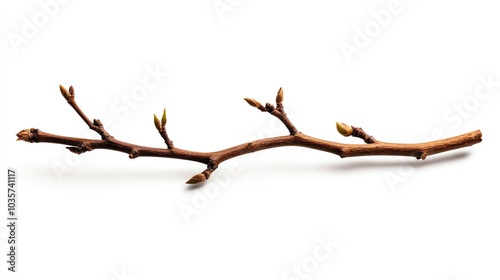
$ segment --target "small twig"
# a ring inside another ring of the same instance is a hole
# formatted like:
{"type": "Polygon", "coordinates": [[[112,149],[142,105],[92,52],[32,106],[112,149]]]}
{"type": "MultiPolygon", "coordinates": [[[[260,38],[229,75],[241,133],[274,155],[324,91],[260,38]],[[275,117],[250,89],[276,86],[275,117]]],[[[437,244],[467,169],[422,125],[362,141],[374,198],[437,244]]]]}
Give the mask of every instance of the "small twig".
{"type": "Polygon", "coordinates": [[[107,149],[127,153],[131,159],[139,157],[158,157],[173,158],[199,162],[207,165],[206,169],[185,182],[189,184],[195,184],[207,180],[217,168],[219,164],[229,159],[242,155],[267,149],[286,146],[299,146],[323,151],[338,155],[342,158],[347,157],[380,155],[403,156],[409,156],[424,160],[427,156],[473,145],[481,142],[482,132],[478,130],[449,138],[425,143],[407,144],[381,142],[366,133],[363,129],[342,123],[336,123],[337,131],[344,136],[351,136],[363,139],[366,144],[348,144],[333,142],[312,137],[299,132],[285,114],[283,103],[283,91],[281,87],[276,97],[276,107],[268,102],[265,106],[253,99],[245,98],[248,104],[262,111],[267,112],[276,117],[286,126],[289,131],[290,135],[262,139],[242,144],[222,150],[213,152],[198,152],[180,149],[175,147],[167,135],[166,126],[167,119],[165,108],[161,120],[154,114],[154,123],[156,128],[167,146],[167,149],[163,148],[146,147],[117,140],[106,132],[101,122],[97,118],[92,122],[77,105],[74,98],[74,90],[71,86],[69,91],[60,85],[62,95],[90,128],[101,135],[101,140],[78,138],[50,134],[34,128],[21,130],[17,135],[18,139],[35,144],[43,142],[69,145],[68,149],[72,152],[79,154],[97,149],[107,149]]]}
{"type": "Polygon", "coordinates": [[[104,128],[103,125],[99,119],[94,119],[93,123],[90,120],[83,112],[79,107],[75,101],[74,98],[75,94],[73,86],[70,86],[69,91],[61,85],[60,84],[60,89],[61,93],[68,103],[77,113],[82,119],[89,127],[92,131],[93,130],[99,134],[103,140],[104,140],[111,136],[104,128]]]}
{"type": "Polygon", "coordinates": [[[160,121],[156,115],[155,113],[154,116],[154,122],[155,126],[163,139],[164,139],[166,146],[167,144],[168,149],[170,149],[174,148],[173,143],[169,138],[165,127],[167,119],[166,114],[166,108],[165,110],[164,108],[161,123],[160,121]]]}
{"type": "Polygon", "coordinates": [[[284,124],[289,131],[290,135],[294,135],[298,133],[297,129],[295,127],[288,118],[286,114],[282,103],[284,99],[284,94],[282,88],[280,88],[277,94],[276,98],[277,108],[275,108],[272,104],[268,103],[264,106],[259,102],[254,99],[244,98],[245,101],[250,105],[257,108],[263,112],[267,112],[276,117],[284,124]]]}

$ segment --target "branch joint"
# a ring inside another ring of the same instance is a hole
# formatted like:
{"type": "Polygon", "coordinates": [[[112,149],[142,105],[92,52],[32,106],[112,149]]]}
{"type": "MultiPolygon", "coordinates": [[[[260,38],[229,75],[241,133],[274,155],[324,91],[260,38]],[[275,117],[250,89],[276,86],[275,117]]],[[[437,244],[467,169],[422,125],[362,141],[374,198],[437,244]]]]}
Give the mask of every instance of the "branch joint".
{"type": "Polygon", "coordinates": [[[129,153],[129,157],[130,159],[134,159],[138,157],[138,153],[135,149],[131,149],[129,153]]]}

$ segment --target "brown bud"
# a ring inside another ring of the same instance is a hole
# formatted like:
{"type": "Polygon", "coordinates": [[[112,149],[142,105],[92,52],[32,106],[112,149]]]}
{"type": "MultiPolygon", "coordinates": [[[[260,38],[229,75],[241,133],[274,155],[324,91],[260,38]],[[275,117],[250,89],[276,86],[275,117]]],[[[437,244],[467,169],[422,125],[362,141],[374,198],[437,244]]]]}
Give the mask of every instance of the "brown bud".
{"type": "Polygon", "coordinates": [[[155,126],[159,132],[161,129],[161,125],[160,121],[156,115],[155,113],[154,116],[154,122],[155,126]]]}
{"type": "Polygon", "coordinates": [[[84,153],[88,151],[89,150],[83,147],[66,147],[69,151],[76,154],[80,154],[84,153]]]}
{"type": "Polygon", "coordinates": [[[276,99],[276,104],[279,104],[283,102],[284,98],[284,94],[282,89],[281,86],[277,94],[276,99]]]}
{"type": "Polygon", "coordinates": [[[248,98],[244,98],[244,99],[250,106],[254,107],[259,108],[260,103],[254,99],[248,98]]]}
{"type": "Polygon", "coordinates": [[[59,88],[60,86],[60,90],[63,97],[67,100],[69,100],[70,99],[72,95],[70,93],[64,86],[60,85],[59,88]]]}
{"type": "Polygon", "coordinates": [[[166,113],[166,109],[163,110],[163,115],[161,121],[162,126],[164,127],[166,125],[167,119],[166,113]]]}
{"type": "Polygon", "coordinates": [[[198,174],[194,176],[185,183],[187,184],[196,184],[202,182],[206,180],[206,176],[202,173],[198,174]]]}
{"type": "Polygon", "coordinates": [[[137,158],[138,154],[137,151],[136,151],[132,149],[129,154],[129,158],[132,159],[133,159],[137,158]]]}
{"type": "Polygon", "coordinates": [[[346,137],[351,136],[353,131],[352,127],[344,123],[336,122],[336,127],[339,133],[344,136],[346,137]]]}
{"type": "Polygon", "coordinates": [[[74,87],[71,85],[69,88],[69,94],[74,97],[75,93],[74,92],[74,87]]]}
{"type": "Polygon", "coordinates": [[[15,135],[19,138],[16,141],[22,140],[23,141],[29,142],[30,140],[29,135],[31,130],[29,129],[25,129],[23,130],[22,130],[18,133],[15,135]]]}

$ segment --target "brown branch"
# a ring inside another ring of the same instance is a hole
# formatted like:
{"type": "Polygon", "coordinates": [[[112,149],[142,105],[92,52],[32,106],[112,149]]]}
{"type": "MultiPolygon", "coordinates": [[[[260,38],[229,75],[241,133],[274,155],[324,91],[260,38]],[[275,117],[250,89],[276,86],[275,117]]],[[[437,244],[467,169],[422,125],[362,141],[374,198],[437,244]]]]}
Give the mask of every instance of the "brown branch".
{"type": "Polygon", "coordinates": [[[79,138],[50,134],[34,128],[22,130],[17,134],[18,140],[34,143],[51,143],[69,145],[68,149],[77,154],[98,149],[107,149],[127,153],[131,159],[139,157],[160,157],[180,159],[198,162],[208,165],[206,169],[185,182],[189,184],[195,184],[207,180],[217,168],[219,164],[229,159],[242,155],[267,149],[288,146],[299,146],[323,151],[338,155],[342,158],[346,157],[384,155],[399,156],[408,156],[423,159],[430,155],[470,146],[481,142],[482,132],[478,130],[449,138],[430,142],[410,144],[391,143],[381,142],[369,135],[362,129],[358,127],[354,127],[341,123],[336,123],[338,132],[343,135],[357,137],[363,139],[366,144],[346,144],[329,141],[312,137],[299,132],[285,114],[283,103],[283,89],[279,90],[276,99],[276,107],[269,103],[264,106],[254,99],[245,98],[248,104],[262,111],[267,112],[276,117],[289,129],[290,135],[262,139],[242,144],[222,150],[213,152],[200,152],[185,150],[174,147],[173,143],[169,138],[166,131],[166,111],[164,110],[161,121],[154,114],[154,124],[166,144],[167,148],[146,147],[117,140],[106,132],[101,122],[97,119],[92,122],[80,109],[75,102],[73,86],[69,91],[61,86],[61,93],[89,127],[101,135],[101,140],[79,138]]]}

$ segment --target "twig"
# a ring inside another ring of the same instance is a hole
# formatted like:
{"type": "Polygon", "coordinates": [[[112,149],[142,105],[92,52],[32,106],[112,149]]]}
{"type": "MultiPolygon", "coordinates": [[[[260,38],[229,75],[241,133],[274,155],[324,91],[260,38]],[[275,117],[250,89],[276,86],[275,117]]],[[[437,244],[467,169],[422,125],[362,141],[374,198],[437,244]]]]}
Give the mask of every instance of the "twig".
{"type": "Polygon", "coordinates": [[[166,131],[167,116],[165,108],[161,120],[154,114],[154,123],[156,128],[166,144],[167,148],[148,147],[119,141],[109,134],[98,119],[90,120],[76,104],[74,90],[72,86],[67,91],[63,86],[59,86],[62,95],[87,125],[101,136],[101,140],[88,139],[49,134],[34,128],[21,130],[17,135],[18,140],[34,143],[42,143],[42,142],[68,145],[67,149],[74,153],[79,154],[98,149],[107,149],[127,153],[131,159],[139,157],[160,157],[181,159],[203,163],[208,167],[202,172],[194,176],[185,183],[194,184],[207,180],[217,168],[219,164],[229,159],[242,155],[267,149],[288,146],[299,146],[323,151],[338,155],[342,158],[346,157],[384,155],[399,156],[408,156],[424,160],[427,156],[473,145],[482,141],[482,134],[480,130],[473,131],[465,134],[431,142],[408,144],[382,142],[367,134],[362,128],[350,126],[343,123],[336,123],[337,131],[344,136],[351,136],[363,139],[366,144],[344,144],[315,138],[299,132],[288,118],[283,107],[284,91],[280,88],[276,97],[276,107],[268,102],[265,106],[253,99],[245,98],[247,103],[263,112],[267,112],[279,119],[289,131],[290,135],[262,139],[242,144],[222,150],[213,152],[200,152],[185,150],[174,147],[173,143],[169,138],[166,131]]]}

